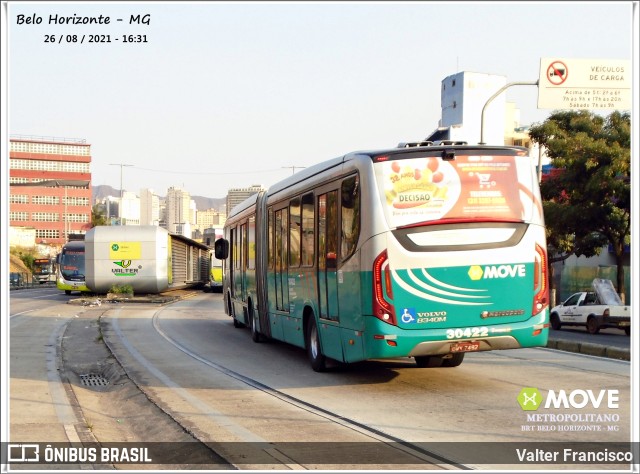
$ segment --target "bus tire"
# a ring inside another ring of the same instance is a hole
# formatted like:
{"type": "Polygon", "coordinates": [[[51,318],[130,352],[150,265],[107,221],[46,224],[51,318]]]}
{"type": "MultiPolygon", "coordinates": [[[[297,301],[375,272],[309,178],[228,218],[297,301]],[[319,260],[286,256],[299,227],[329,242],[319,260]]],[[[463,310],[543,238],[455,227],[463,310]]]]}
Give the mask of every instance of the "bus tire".
{"type": "Polygon", "coordinates": [[[630,336],[630,327],[625,327],[624,330],[625,334],[628,336],[630,336]]]}
{"type": "Polygon", "coordinates": [[[305,339],[307,352],[312,369],[317,372],[322,372],[326,370],[326,358],[322,353],[319,335],[315,319],[313,314],[311,314],[306,328],[305,339]]]}
{"type": "Polygon", "coordinates": [[[67,295],[71,295],[71,290],[65,290],[65,294],[67,295]]]}
{"type": "Polygon", "coordinates": [[[414,357],[417,367],[422,368],[430,368],[441,367],[443,363],[442,357],[438,356],[416,356],[414,357]]]}
{"type": "Polygon", "coordinates": [[[452,356],[448,358],[444,358],[442,364],[443,367],[456,367],[460,365],[463,361],[465,353],[456,353],[450,355],[452,356]]]}
{"type": "Polygon", "coordinates": [[[229,314],[232,318],[233,322],[233,326],[236,328],[243,328],[244,324],[240,323],[236,318],[235,312],[232,304],[231,301],[230,297],[228,297],[228,302],[229,314]]]}
{"type": "Polygon", "coordinates": [[[550,317],[550,322],[552,329],[556,330],[560,330],[562,326],[559,317],[556,313],[552,313],[550,317]]]}
{"type": "Polygon", "coordinates": [[[257,343],[262,341],[261,335],[257,329],[256,324],[257,314],[252,307],[250,301],[249,317],[249,321],[251,336],[253,341],[257,343]]]}
{"type": "Polygon", "coordinates": [[[598,334],[600,329],[597,318],[592,316],[588,318],[586,326],[589,333],[590,334],[598,334]]]}

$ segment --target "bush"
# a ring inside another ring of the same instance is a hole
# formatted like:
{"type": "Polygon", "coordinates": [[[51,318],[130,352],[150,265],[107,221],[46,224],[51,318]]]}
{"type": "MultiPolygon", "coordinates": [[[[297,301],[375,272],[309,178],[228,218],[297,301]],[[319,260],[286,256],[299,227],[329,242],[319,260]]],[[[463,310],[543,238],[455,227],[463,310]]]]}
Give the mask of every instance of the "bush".
{"type": "Polygon", "coordinates": [[[129,295],[133,296],[133,288],[130,284],[127,284],[123,285],[113,285],[109,291],[109,293],[116,294],[122,294],[129,295]]]}

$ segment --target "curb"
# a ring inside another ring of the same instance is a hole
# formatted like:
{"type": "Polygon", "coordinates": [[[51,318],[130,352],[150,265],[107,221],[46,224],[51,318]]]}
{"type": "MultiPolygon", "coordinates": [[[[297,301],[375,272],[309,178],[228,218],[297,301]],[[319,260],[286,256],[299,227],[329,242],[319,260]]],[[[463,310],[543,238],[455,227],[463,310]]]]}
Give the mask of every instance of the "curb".
{"type": "Polygon", "coordinates": [[[619,348],[607,346],[600,344],[589,343],[550,338],[546,347],[564,351],[584,354],[621,360],[630,361],[630,349],[619,348]]]}

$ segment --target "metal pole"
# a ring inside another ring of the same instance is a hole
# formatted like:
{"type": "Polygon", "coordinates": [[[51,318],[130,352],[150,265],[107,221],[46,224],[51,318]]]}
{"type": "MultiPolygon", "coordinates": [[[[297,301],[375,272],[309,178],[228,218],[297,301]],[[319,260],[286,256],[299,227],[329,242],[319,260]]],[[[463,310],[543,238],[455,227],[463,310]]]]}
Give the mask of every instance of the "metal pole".
{"type": "Polygon", "coordinates": [[[123,168],[124,166],[128,166],[130,167],[134,165],[119,163],[121,164],[109,164],[115,166],[120,166],[120,195],[119,210],[118,214],[119,220],[119,225],[122,225],[122,215],[123,193],[123,168]]]}
{"type": "Polygon", "coordinates": [[[490,102],[491,102],[505,90],[511,86],[520,85],[533,85],[537,86],[539,82],[535,81],[536,82],[515,82],[507,84],[501,88],[494,94],[489,98],[483,107],[481,117],[481,134],[480,141],[479,145],[485,145],[484,138],[484,123],[485,111],[490,102]]]}
{"type": "Polygon", "coordinates": [[[69,234],[68,229],[68,209],[67,211],[68,199],[67,187],[65,184],[64,189],[65,189],[64,208],[64,224],[65,242],[68,242],[69,238],[68,237],[69,234]]]}

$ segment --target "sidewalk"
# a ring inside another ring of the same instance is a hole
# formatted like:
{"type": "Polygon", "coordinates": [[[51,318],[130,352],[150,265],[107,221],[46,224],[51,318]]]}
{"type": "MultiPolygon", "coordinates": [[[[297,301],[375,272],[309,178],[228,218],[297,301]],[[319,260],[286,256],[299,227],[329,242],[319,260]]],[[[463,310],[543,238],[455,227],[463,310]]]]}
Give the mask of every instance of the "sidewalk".
{"type": "Polygon", "coordinates": [[[601,344],[564,339],[562,337],[550,336],[546,347],[565,351],[615,359],[630,361],[630,349],[609,346],[601,344]]]}

